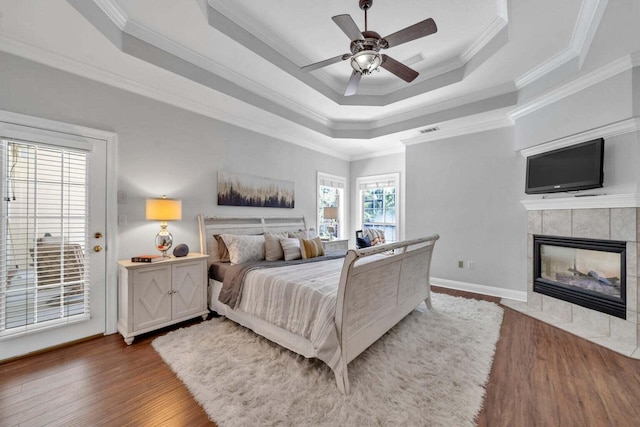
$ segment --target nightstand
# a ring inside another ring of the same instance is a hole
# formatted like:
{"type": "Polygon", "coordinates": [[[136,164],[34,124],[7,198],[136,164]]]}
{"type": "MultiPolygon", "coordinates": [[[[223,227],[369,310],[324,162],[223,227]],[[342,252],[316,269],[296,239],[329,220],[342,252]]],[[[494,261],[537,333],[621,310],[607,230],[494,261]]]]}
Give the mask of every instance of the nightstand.
{"type": "Polygon", "coordinates": [[[199,316],[206,320],[208,315],[207,300],[207,255],[195,253],[179,258],[172,257],[155,263],[135,263],[127,260],[119,261],[118,306],[118,329],[127,344],[131,344],[135,336],[199,316]]]}
{"type": "Polygon", "coordinates": [[[337,239],[335,240],[326,240],[322,241],[323,247],[326,253],[327,252],[342,251],[346,252],[348,249],[348,239],[337,239]]]}

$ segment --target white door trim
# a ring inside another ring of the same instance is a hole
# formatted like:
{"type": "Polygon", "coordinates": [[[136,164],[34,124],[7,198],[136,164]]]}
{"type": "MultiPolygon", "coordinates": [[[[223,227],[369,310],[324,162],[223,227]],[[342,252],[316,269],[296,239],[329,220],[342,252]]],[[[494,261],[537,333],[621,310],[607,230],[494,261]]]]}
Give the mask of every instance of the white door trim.
{"type": "Polygon", "coordinates": [[[9,125],[25,127],[32,131],[54,132],[65,135],[102,140],[106,142],[107,157],[106,162],[106,188],[105,213],[106,219],[105,242],[106,257],[105,322],[105,334],[117,333],[117,267],[117,255],[118,251],[117,226],[117,153],[118,138],[116,133],[26,115],[0,110],[0,123],[9,125]]]}

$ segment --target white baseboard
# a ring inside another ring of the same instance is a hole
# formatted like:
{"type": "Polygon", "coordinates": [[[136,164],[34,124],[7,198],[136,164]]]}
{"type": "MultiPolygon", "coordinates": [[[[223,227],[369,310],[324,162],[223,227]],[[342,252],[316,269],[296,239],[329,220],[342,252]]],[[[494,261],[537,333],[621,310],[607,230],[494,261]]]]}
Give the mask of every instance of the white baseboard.
{"type": "Polygon", "coordinates": [[[488,286],[439,278],[432,277],[430,281],[433,286],[436,286],[475,293],[503,298],[518,301],[526,302],[527,298],[527,292],[488,286]]]}

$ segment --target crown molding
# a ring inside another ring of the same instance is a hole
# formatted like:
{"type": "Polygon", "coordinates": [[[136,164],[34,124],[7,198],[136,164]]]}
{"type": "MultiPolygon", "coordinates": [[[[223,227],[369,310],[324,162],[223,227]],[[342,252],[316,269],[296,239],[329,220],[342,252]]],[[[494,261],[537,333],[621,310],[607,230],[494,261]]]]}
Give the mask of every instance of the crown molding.
{"type": "Polygon", "coordinates": [[[537,80],[543,77],[577,57],[578,53],[571,48],[566,48],[556,54],[521,76],[514,81],[516,88],[520,90],[537,80]]]}
{"type": "Polygon", "coordinates": [[[475,40],[472,44],[465,49],[459,57],[459,61],[464,65],[476,55],[494,38],[506,27],[508,27],[508,20],[501,16],[497,16],[492,22],[475,40]]]}
{"type": "Polygon", "coordinates": [[[640,207],[640,194],[634,193],[629,193],[625,194],[595,195],[572,197],[551,198],[529,199],[521,200],[520,202],[524,207],[528,211],[567,209],[587,209],[610,208],[635,208],[640,207]]]}
{"type": "Polygon", "coordinates": [[[117,2],[113,0],[93,0],[94,2],[109,18],[120,30],[124,30],[125,27],[129,19],[127,15],[117,2]]]}
{"type": "Polygon", "coordinates": [[[497,15],[503,19],[503,20],[508,21],[508,0],[496,0],[496,5],[497,15]]]}
{"type": "Polygon", "coordinates": [[[545,76],[575,58],[579,59],[579,69],[589,49],[592,40],[597,30],[609,0],[583,0],[569,44],[570,45],[547,60],[527,72],[515,80],[516,87],[520,89],[545,76]]]}
{"type": "Polygon", "coordinates": [[[608,138],[635,132],[640,131],[640,117],[636,117],[592,129],[545,143],[521,150],[520,153],[525,158],[530,156],[565,147],[582,142],[598,138],[608,138]]]}
{"type": "Polygon", "coordinates": [[[592,86],[615,76],[634,67],[634,61],[638,62],[638,55],[634,54],[625,56],[578,78],[562,86],[552,90],[537,98],[515,109],[511,113],[511,118],[516,120],[531,113],[540,109],[586,89],[592,86]]]}
{"type": "Polygon", "coordinates": [[[228,112],[194,100],[167,92],[163,89],[157,88],[128,79],[122,76],[88,64],[4,36],[0,36],[0,50],[13,55],[17,56],[91,80],[137,94],[159,102],[177,107],[243,128],[324,154],[344,160],[350,160],[350,156],[306,141],[281,131],[276,126],[272,127],[263,125],[252,119],[250,114],[232,114],[228,112]]]}
{"type": "Polygon", "coordinates": [[[432,104],[419,108],[412,108],[406,111],[401,111],[391,116],[381,119],[375,121],[373,128],[388,126],[409,119],[425,116],[476,102],[513,92],[513,85],[511,82],[492,87],[468,94],[432,104]]]}
{"type": "Polygon", "coordinates": [[[254,93],[271,100],[288,109],[300,113],[306,117],[326,127],[331,126],[331,121],[320,114],[299,103],[294,101],[278,92],[272,90],[252,79],[248,78],[210,58],[149,28],[138,22],[129,19],[123,31],[130,35],[159,48],[190,63],[222,77],[254,93]]]}
{"type": "Polygon", "coordinates": [[[368,159],[373,158],[383,157],[398,154],[405,154],[405,147],[403,146],[401,147],[392,149],[373,152],[351,156],[349,161],[355,161],[368,159]]]}
{"type": "Polygon", "coordinates": [[[581,68],[589,50],[592,41],[595,35],[605,11],[607,5],[609,0],[584,0],[581,6],[579,14],[570,43],[571,48],[579,55],[579,69],[581,68]]]}
{"type": "Polygon", "coordinates": [[[514,124],[513,120],[507,117],[508,118],[501,118],[465,125],[458,126],[454,129],[437,131],[411,138],[400,140],[406,146],[419,144],[427,142],[445,139],[469,134],[473,134],[496,129],[513,126],[514,124]]]}

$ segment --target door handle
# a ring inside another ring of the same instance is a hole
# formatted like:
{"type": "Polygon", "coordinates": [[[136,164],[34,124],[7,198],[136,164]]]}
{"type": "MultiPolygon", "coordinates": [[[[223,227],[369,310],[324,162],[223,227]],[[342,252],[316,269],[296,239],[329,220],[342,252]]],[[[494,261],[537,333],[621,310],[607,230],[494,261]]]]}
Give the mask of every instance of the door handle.
{"type": "Polygon", "coordinates": [[[103,248],[101,245],[98,245],[94,246],[93,250],[95,251],[93,252],[101,252],[103,248]]]}

